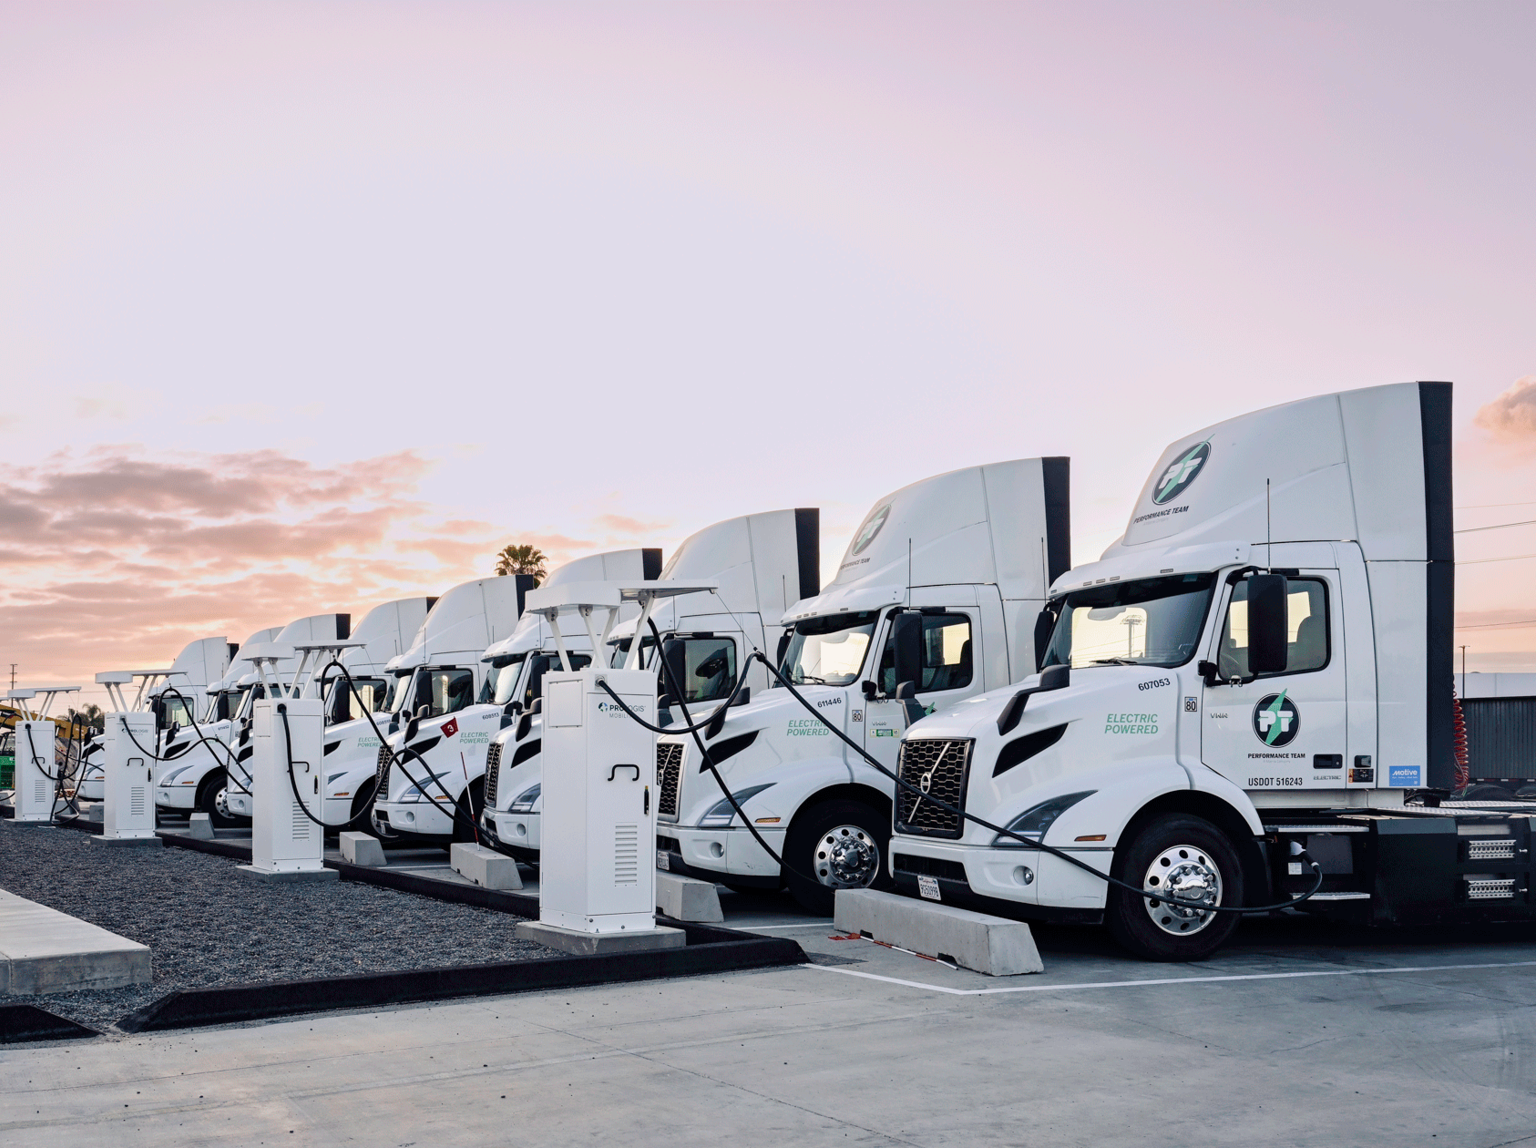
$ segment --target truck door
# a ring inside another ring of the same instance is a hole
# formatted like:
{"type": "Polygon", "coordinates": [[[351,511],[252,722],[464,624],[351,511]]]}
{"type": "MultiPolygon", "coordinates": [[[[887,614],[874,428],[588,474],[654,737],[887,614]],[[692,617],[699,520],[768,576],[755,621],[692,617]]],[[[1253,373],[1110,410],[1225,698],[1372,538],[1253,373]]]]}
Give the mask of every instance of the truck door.
{"type": "MultiPolygon", "coordinates": [[[[982,647],[979,609],[974,605],[923,608],[922,681],[917,684],[917,700],[926,709],[939,709],[982,690],[982,647]]],[[[903,706],[892,698],[896,688],[894,646],[888,618],[876,684],[882,698],[864,702],[865,751],[889,769],[895,769],[899,744],[907,725],[903,706]]],[[[854,707],[858,710],[861,699],[854,698],[854,707]]]]}
{"type": "Polygon", "coordinates": [[[1288,669],[1247,681],[1247,581],[1228,587],[1211,659],[1216,664],[1218,684],[1203,687],[1201,754],[1203,762],[1246,790],[1265,791],[1344,788],[1346,784],[1346,682],[1343,617],[1337,569],[1304,569],[1290,579],[1288,590],[1288,669]]]}

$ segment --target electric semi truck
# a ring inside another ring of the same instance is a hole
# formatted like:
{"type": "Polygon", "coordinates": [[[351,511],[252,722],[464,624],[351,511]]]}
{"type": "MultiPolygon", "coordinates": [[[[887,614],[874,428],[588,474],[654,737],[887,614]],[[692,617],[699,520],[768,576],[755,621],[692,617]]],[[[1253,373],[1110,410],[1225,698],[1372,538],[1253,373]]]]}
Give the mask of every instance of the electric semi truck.
{"type": "MultiPolygon", "coordinates": [[[[886,861],[894,785],[830,734],[829,722],[892,770],[911,709],[897,694],[893,638],[899,625],[918,650],[914,705],[926,709],[948,707],[1035,670],[1034,628],[1051,580],[1070,566],[1069,465],[1067,458],[1035,458],[969,468],[925,479],[879,500],[857,530],[831,583],[818,593],[815,586],[782,614],[783,636],[767,651],[816,711],[811,714],[783,688],[767,688],[698,735],[752,828],[744,826],[689,733],[662,733],[657,743],[657,866],[737,888],[775,889],[786,883],[801,904],[830,914],[836,889],[888,884],[886,861]],[[753,829],[782,861],[764,850],[753,829]]],[[[696,723],[719,705],[703,702],[688,711],[696,723]]]]}
{"type": "MultiPolygon", "coordinates": [[[[748,658],[752,650],[774,646],[785,608],[819,589],[819,511],[811,507],[747,515],[713,524],[686,538],[659,575],[666,581],[717,585],[717,591],[664,598],[652,612],[665,656],[683,686],[685,702],[695,714],[708,711],[728,697],[745,667],[747,689],[760,691],[769,684],[766,669],[748,658]]],[[[536,862],[541,845],[542,779],[542,716],[533,713],[499,731],[492,740],[481,828],[484,840],[507,854],[536,862]]],[[[634,617],[616,624],[605,657],[614,667],[622,665],[634,638],[634,617]]],[[[653,664],[655,640],[648,630],[641,636],[643,665],[653,664]]],[[[666,725],[680,715],[679,707],[664,708],[660,720],[666,725]]],[[[545,636],[543,650],[553,652],[553,641],[545,636]]]]}
{"type": "MultiPolygon", "coordinates": [[[[209,684],[222,678],[227,672],[235,648],[223,635],[196,640],[185,646],[168,669],[129,671],[139,684],[133,701],[122,700],[136,710],[146,706],[155,713],[157,743],[163,747],[173,726],[190,728],[194,715],[182,701],[183,696],[191,706],[201,705],[209,684]],[[166,694],[169,686],[181,697],[166,694]]],[[[83,752],[83,768],[78,797],[91,801],[102,801],[104,778],[100,755],[104,747],[102,734],[95,734],[88,740],[83,752]]]]}
{"type": "MultiPolygon", "coordinates": [[[[476,704],[463,708],[452,725],[421,723],[410,752],[379,789],[392,795],[393,808],[392,828],[403,837],[469,839],[476,832],[471,817],[480,817],[492,782],[486,776],[487,762],[499,758],[499,735],[541,696],[544,673],[560,667],[549,625],[541,617],[523,613],[510,635],[488,646],[480,658],[485,670],[476,704]],[[425,796],[411,779],[428,785],[425,796]]],[[[558,566],[542,584],[549,587],[571,582],[656,579],[661,569],[661,550],[636,548],[592,555],[558,566]]],[[[588,666],[592,657],[589,638],[572,635],[566,639],[567,653],[575,667],[588,666]]],[[[397,753],[405,744],[404,731],[397,730],[390,742],[397,753]]]]}
{"type": "MultiPolygon", "coordinates": [[[[435,602],[406,652],[390,660],[385,667],[391,690],[385,706],[392,717],[383,731],[398,748],[402,740],[417,744],[423,739],[452,740],[462,747],[479,745],[481,757],[497,722],[478,720],[460,734],[457,715],[478,701],[492,668],[481,660],[487,647],[511,635],[518,621],[524,597],[534,581],[525,574],[477,579],[452,588],[435,602]]],[[[425,780],[419,761],[409,761],[401,768],[389,770],[391,748],[382,745],[375,753],[376,789],[370,818],[374,832],[386,839],[422,833],[417,824],[430,823],[432,836],[449,836],[455,820],[471,833],[472,816],[467,809],[457,818],[452,807],[423,806],[410,791],[406,774],[425,780]]],[[[456,755],[452,765],[461,767],[456,755]]]]}
{"type": "Polygon", "coordinates": [[[155,802],[158,809],[169,813],[186,815],[196,811],[207,812],[213,825],[224,827],[242,824],[249,818],[236,813],[228,803],[231,792],[243,792],[250,775],[240,756],[251,747],[236,745],[241,725],[255,701],[266,695],[257,675],[242,658],[242,652],[275,640],[293,628],[333,637],[337,628],[345,628],[347,615],[326,614],[297,620],[288,627],[267,628],[250,635],[230,659],[228,673],[208,687],[208,710],[196,725],[179,729],[174,737],[163,740],[156,772],[155,802]]]}
{"type": "Polygon", "coordinates": [[[1203,908],[1282,905],[1321,886],[1299,909],[1368,923],[1530,920],[1533,833],[1530,810],[1447,802],[1453,772],[1451,385],[1410,383],[1318,396],[1237,417],[1188,435],[1166,448],[1134,504],[1125,532],[1096,562],[1054,576],[1038,633],[1041,674],[949,707],[913,725],[902,742],[899,775],[913,787],[897,793],[889,872],[901,889],[933,899],[1027,919],[1106,924],[1122,945],[1148,959],[1203,958],[1231,935],[1239,915],[1203,908]]]}

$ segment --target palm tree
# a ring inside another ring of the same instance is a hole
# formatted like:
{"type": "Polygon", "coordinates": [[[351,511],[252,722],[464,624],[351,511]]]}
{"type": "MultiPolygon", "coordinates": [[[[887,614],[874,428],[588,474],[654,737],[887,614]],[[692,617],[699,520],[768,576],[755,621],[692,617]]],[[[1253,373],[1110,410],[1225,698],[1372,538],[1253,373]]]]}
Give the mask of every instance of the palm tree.
{"type": "Polygon", "coordinates": [[[502,576],[520,574],[533,576],[536,588],[547,574],[547,558],[537,547],[528,544],[514,545],[508,544],[497,555],[495,574],[502,576]]]}

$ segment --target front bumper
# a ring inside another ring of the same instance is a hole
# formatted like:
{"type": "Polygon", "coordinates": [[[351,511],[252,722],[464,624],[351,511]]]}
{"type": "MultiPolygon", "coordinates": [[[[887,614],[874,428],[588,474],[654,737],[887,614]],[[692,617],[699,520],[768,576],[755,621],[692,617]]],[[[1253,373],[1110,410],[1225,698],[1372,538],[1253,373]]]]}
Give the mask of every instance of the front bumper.
{"type": "MultiPolygon", "coordinates": [[[[891,873],[899,889],[912,894],[919,893],[919,876],[933,877],[938,884],[941,901],[963,905],[972,904],[1012,917],[1095,923],[1102,918],[1107,884],[1058,857],[1030,848],[1000,848],[894,834],[890,841],[891,873]]],[[[1111,849],[1065,851],[1107,874],[1114,854],[1111,849]]]]}
{"type": "Polygon", "coordinates": [[[489,809],[484,812],[484,819],[499,842],[511,849],[519,849],[537,854],[541,847],[541,814],[537,812],[522,813],[489,809]]]}
{"type": "MultiPolygon", "coordinates": [[[[657,825],[658,853],[664,852],[677,859],[683,873],[719,882],[777,886],[782,878],[779,864],[770,856],[744,827],[706,828],[684,826],[659,821],[657,825]]],[[[784,828],[759,827],[758,831],[775,853],[782,857],[786,832],[784,828]]],[[[669,864],[671,870],[679,867],[669,864]]]]}
{"type": "Polygon", "coordinates": [[[238,816],[250,818],[253,814],[253,796],[248,792],[230,787],[226,790],[225,800],[230,813],[238,816]]]}
{"type": "Polygon", "coordinates": [[[454,830],[453,807],[441,802],[435,806],[431,801],[415,802],[375,802],[372,819],[381,836],[392,837],[407,836],[450,837],[454,830]]]}
{"type": "Polygon", "coordinates": [[[155,792],[155,803],[158,808],[170,810],[187,811],[195,810],[197,786],[192,785],[185,786],[173,785],[166,787],[157,786],[155,792]]]}

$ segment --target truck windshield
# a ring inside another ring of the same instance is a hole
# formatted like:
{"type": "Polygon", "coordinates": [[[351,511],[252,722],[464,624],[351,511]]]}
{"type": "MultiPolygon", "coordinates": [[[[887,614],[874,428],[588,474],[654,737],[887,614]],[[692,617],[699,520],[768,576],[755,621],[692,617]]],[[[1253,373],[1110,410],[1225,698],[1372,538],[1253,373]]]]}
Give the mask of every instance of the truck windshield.
{"type": "Polygon", "coordinates": [[[816,684],[847,685],[857,678],[863,665],[879,615],[878,611],[864,611],[803,620],[796,624],[785,654],[782,671],[794,684],[811,683],[816,684]]]}
{"type": "Polygon", "coordinates": [[[512,700],[523,665],[529,655],[525,652],[503,660],[499,659],[489,667],[479,700],[483,704],[494,704],[503,706],[512,700]]]}
{"type": "MultiPolygon", "coordinates": [[[[732,638],[692,636],[683,638],[670,637],[665,640],[663,649],[673,674],[684,690],[686,703],[703,702],[722,699],[730,695],[736,684],[737,674],[736,645],[732,638]]],[[[664,681],[661,692],[670,693],[668,685],[664,681]]]]}
{"type": "Polygon", "coordinates": [[[1171,667],[1185,664],[1195,652],[1209,607],[1215,580],[1214,573],[1194,573],[1108,584],[1075,591],[1052,603],[1058,617],[1041,667],[1065,664],[1076,667],[1104,664],[1135,664],[1171,667]]]}
{"type": "Polygon", "coordinates": [[[392,713],[399,713],[407,708],[412,695],[411,687],[414,676],[414,672],[407,672],[398,675],[394,678],[385,707],[386,711],[392,713]]]}

